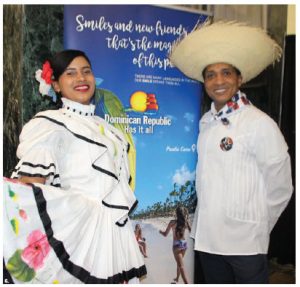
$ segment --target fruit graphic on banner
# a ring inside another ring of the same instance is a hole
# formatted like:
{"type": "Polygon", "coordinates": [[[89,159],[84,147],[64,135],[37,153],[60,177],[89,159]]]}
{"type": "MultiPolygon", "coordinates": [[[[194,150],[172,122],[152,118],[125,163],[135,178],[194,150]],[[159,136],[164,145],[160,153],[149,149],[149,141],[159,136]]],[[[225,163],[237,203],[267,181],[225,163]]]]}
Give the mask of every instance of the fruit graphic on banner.
{"type": "Polygon", "coordinates": [[[150,110],[158,110],[158,106],[155,94],[147,94],[146,92],[142,91],[137,91],[133,93],[130,98],[130,104],[132,109],[137,112],[144,112],[150,110]]]}

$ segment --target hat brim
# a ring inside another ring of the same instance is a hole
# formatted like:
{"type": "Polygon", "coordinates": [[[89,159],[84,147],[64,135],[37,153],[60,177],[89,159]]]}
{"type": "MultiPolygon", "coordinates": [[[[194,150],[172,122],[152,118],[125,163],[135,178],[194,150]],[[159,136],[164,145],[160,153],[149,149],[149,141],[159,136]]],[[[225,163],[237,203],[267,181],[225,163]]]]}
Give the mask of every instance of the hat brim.
{"type": "Polygon", "coordinates": [[[252,79],[262,72],[266,67],[280,58],[281,54],[281,49],[278,44],[267,35],[265,31],[259,28],[247,26],[239,23],[231,22],[226,23],[222,22],[218,22],[213,24],[203,27],[194,31],[189,34],[179,42],[174,45],[169,56],[171,63],[189,77],[196,80],[203,82],[202,71],[209,65],[219,63],[225,63],[230,64],[240,70],[243,78],[242,82],[244,83],[252,79]]]}

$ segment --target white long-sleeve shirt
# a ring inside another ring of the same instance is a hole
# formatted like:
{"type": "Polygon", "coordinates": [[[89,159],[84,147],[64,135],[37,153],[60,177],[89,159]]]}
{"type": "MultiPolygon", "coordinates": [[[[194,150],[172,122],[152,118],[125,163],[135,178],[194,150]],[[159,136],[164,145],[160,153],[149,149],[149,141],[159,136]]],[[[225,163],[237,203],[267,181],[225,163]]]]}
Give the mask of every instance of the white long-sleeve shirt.
{"type": "Polygon", "coordinates": [[[293,189],[292,184],[290,159],[287,145],[276,123],[267,115],[252,105],[245,105],[225,116],[230,124],[226,125],[219,119],[215,119],[213,113],[214,106],[212,103],[212,111],[207,112],[200,121],[200,131],[198,141],[198,161],[196,173],[196,186],[198,202],[192,229],[191,237],[195,238],[195,250],[222,255],[243,255],[266,254],[268,250],[269,236],[278,218],[286,206],[292,194],[293,189]],[[227,151],[221,149],[220,144],[223,138],[230,138],[233,146],[227,151]]]}

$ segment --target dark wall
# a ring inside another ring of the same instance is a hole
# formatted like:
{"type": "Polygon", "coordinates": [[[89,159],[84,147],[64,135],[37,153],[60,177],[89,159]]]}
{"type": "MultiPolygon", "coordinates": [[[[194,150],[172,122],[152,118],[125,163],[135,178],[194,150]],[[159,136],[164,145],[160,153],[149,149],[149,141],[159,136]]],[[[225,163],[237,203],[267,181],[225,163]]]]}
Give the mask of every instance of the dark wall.
{"type": "Polygon", "coordinates": [[[23,17],[23,52],[24,56],[23,67],[23,101],[22,105],[23,111],[23,124],[30,120],[35,113],[48,108],[51,103],[48,99],[41,100],[41,96],[38,91],[38,83],[35,79],[35,71],[42,68],[42,63],[48,58],[58,51],[63,50],[63,6],[51,5],[25,5],[23,17]]]}
{"type": "Polygon", "coordinates": [[[35,71],[41,67],[45,59],[57,51],[63,49],[63,5],[3,5],[3,89],[4,93],[3,102],[3,174],[9,177],[17,162],[16,153],[18,142],[18,138],[22,127],[33,115],[42,110],[52,108],[51,102],[46,99],[42,99],[38,91],[38,83],[35,79],[35,71]]]}
{"type": "Polygon", "coordinates": [[[4,5],[3,8],[3,165],[4,175],[8,176],[15,165],[17,159],[15,154],[18,143],[18,137],[22,126],[21,111],[22,87],[21,89],[22,77],[22,34],[22,24],[23,6],[18,6],[4,5]]]}
{"type": "MultiPolygon", "coordinates": [[[[296,189],[295,172],[295,135],[296,131],[295,124],[295,112],[296,108],[295,101],[295,63],[296,59],[295,48],[295,38],[294,34],[289,36],[285,37],[283,61],[283,75],[281,99],[280,120],[279,124],[289,147],[289,151],[291,158],[292,174],[294,189],[296,189]]],[[[295,264],[295,231],[296,227],[295,216],[295,190],[293,196],[286,209],[281,216],[271,234],[269,253],[269,257],[276,257],[281,264],[291,263],[295,264]]]]}

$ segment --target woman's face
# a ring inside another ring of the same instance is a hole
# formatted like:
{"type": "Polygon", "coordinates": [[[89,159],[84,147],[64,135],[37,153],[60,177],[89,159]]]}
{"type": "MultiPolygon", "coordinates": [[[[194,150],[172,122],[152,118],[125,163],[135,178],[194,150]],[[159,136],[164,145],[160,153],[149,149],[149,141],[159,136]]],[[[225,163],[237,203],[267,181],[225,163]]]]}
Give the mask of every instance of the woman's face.
{"type": "Polygon", "coordinates": [[[82,104],[87,105],[91,102],[90,101],[94,94],[95,88],[95,79],[89,63],[84,57],[80,56],[73,59],[73,60],[65,70],[58,80],[53,82],[53,87],[56,92],[61,92],[62,96],[69,99],[82,104]]]}

